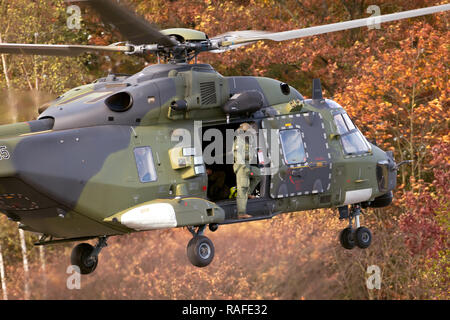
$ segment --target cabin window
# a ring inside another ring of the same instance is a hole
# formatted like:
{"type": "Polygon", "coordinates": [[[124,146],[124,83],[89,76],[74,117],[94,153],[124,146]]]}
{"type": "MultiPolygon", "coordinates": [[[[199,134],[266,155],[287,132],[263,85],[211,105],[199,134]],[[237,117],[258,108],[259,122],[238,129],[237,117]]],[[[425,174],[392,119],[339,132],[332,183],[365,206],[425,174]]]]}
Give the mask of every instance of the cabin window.
{"type": "Polygon", "coordinates": [[[370,152],[371,149],[369,144],[365,138],[353,123],[347,114],[343,113],[344,114],[335,114],[334,118],[338,133],[341,135],[341,140],[345,153],[349,155],[360,154],[370,152]]]}
{"type": "Polygon", "coordinates": [[[139,178],[142,183],[152,182],[157,180],[157,175],[152,154],[152,149],[149,147],[140,147],[134,149],[134,152],[139,178]]]}
{"type": "Polygon", "coordinates": [[[303,143],[301,132],[299,129],[292,129],[288,130],[284,130],[280,131],[280,137],[283,151],[286,164],[296,164],[306,162],[306,155],[303,143]]]}

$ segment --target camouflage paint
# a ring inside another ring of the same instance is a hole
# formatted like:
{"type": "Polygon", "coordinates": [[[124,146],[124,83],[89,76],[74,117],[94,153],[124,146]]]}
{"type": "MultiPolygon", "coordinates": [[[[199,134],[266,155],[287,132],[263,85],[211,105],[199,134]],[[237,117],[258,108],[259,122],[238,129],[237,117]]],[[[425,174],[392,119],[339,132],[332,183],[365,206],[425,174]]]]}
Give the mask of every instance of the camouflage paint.
{"type": "MultiPolygon", "coordinates": [[[[207,175],[200,174],[184,179],[187,170],[172,169],[168,151],[178,143],[170,139],[175,129],[184,128],[194,136],[194,120],[202,120],[207,126],[227,124],[225,115],[220,107],[235,93],[258,89],[264,96],[264,107],[248,117],[230,116],[230,123],[263,120],[264,125],[277,129],[300,126],[307,146],[317,146],[311,150],[309,165],[301,169],[309,171],[303,192],[292,192],[291,187],[280,191],[284,182],[296,179],[287,167],[280,169],[286,176],[277,182],[272,176],[271,196],[248,204],[250,212],[262,205],[268,217],[279,213],[342,205],[348,195],[361,194],[361,190],[370,190],[370,201],[386,192],[379,192],[376,171],[377,162],[389,160],[387,153],[372,145],[372,152],[359,156],[349,157],[344,154],[332,113],[345,111],[323,99],[306,100],[291,86],[289,92],[283,92],[279,81],[267,78],[249,77],[223,77],[208,65],[167,64],[151,66],[132,76],[108,76],[88,85],[73,89],[53,102],[37,121],[12,125],[0,126],[0,147],[4,146],[10,155],[9,159],[0,160],[0,209],[11,218],[22,223],[23,228],[59,238],[74,238],[120,234],[157,228],[145,219],[143,229],[130,227],[132,223],[121,224],[122,216],[128,217],[147,208],[161,208],[162,215],[168,219],[167,226],[196,226],[213,223],[228,223],[232,217],[223,210],[235,210],[226,205],[214,204],[206,199],[207,175]],[[143,183],[139,179],[133,149],[144,146],[151,147],[158,181],[143,183]],[[113,112],[105,103],[105,99],[124,91],[132,97],[133,107],[124,112],[113,112]],[[187,100],[187,111],[175,111],[170,108],[172,101],[187,100]],[[171,207],[175,215],[174,221],[171,216],[171,207]]],[[[395,179],[396,172],[391,165],[388,179],[395,179]]]]}

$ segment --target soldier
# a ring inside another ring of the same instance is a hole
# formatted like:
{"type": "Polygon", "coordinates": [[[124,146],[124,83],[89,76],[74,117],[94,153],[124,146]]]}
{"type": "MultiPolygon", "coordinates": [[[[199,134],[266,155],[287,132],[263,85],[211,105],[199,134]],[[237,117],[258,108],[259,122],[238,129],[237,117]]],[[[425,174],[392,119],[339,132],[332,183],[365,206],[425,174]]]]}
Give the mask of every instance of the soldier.
{"type": "Polygon", "coordinates": [[[236,135],[233,147],[234,153],[234,162],[233,169],[236,175],[237,189],[237,195],[236,199],[238,215],[239,218],[248,218],[252,216],[246,214],[247,200],[252,194],[254,190],[261,180],[260,174],[260,170],[257,166],[251,165],[254,159],[256,159],[256,130],[248,123],[242,123],[236,132],[236,135]]]}

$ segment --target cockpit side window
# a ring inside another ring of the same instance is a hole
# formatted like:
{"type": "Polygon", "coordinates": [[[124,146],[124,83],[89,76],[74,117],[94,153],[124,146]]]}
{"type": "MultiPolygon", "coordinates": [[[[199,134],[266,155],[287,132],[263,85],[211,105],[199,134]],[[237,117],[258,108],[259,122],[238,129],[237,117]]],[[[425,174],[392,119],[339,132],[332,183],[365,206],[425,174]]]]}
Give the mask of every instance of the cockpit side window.
{"type": "Polygon", "coordinates": [[[341,136],[341,140],[344,148],[345,153],[350,155],[357,154],[365,153],[369,152],[369,149],[364,140],[360,132],[356,131],[351,133],[341,136]]]}
{"type": "Polygon", "coordinates": [[[152,154],[152,149],[149,147],[139,147],[134,149],[134,153],[140,181],[144,183],[152,182],[157,180],[157,175],[152,154]]]}
{"type": "Polygon", "coordinates": [[[334,116],[334,118],[338,133],[341,135],[341,140],[344,150],[347,155],[355,155],[360,154],[367,153],[371,151],[370,145],[361,133],[356,127],[346,113],[339,113],[334,116]]]}

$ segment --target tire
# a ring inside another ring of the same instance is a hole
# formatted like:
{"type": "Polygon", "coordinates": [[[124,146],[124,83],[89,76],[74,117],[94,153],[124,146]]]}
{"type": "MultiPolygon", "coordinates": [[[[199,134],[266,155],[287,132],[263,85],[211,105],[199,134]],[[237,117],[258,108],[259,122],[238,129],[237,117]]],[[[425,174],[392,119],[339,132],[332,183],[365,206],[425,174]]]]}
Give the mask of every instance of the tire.
{"type": "Polygon", "coordinates": [[[94,249],[94,247],[87,243],[82,243],[76,246],[75,246],[72,252],[71,257],[71,264],[79,267],[80,273],[86,275],[94,272],[97,266],[98,262],[98,256],[92,261],[88,262],[87,259],[94,249]]]}
{"type": "Polygon", "coordinates": [[[214,257],[215,250],[212,241],[208,238],[204,236],[196,236],[189,241],[187,248],[187,255],[189,260],[194,266],[199,267],[205,267],[209,265],[212,261],[214,257]]]}
{"type": "Polygon", "coordinates": [[[341,245],[346,249],[350,250],[354,248],[355,246],[355,244],[353,232],[352,228],[348,227],[341,231],[339,238],[341,245]]]}
{"type": "Polygon", "coordinates": [[[372,235],[370,230],[368,228],[364,227],[361,227],[357,229],[355,233],[355,239],[356,245],[360,248],[364,249],[369,247],[371,243],[372,239],[372,235]]]}

